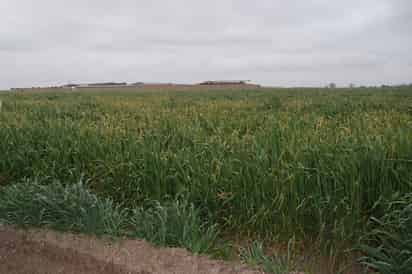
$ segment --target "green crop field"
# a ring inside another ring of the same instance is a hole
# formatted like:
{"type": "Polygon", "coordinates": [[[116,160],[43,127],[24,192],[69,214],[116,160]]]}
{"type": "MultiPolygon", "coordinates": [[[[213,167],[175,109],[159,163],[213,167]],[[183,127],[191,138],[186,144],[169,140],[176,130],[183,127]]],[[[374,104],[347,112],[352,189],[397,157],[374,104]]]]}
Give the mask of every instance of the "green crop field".
{"type": "MultiPolygon", "coordinates": [[[[393,259],[392,264],[396,267],[399,256],[393,248],[394,239],[381,236],[377,231],[384,230],[405,239],[410,230],[402,230],[405,222],[412,224],[412,209],[407,209],[412,191],[412,87],[397,88],[321,89],[190,90],[181,91],[165,90],[152,91],[110,90],[99,91],[0,93],[2,107],[0,111],[0,186],[0,197],[17,194],[9,189],[23,183],[44,186],[60,184],[67,187],[75,185],[79,182],[99,198],[109,202],[127,218],[132,210],[141,217],[155,208],[174,203],[190,208],[201,228],[211,233],[219,246],[221,241],[259,240],[268,245],[275,243],[287,243],[291,239],[304,243],[315,243],[327,251],[362,246],[361,255],[368,254],[364,262],[379,270],[375,264],[380,252],[393,259]],[[401,221],[392,216],[395,212],[408,212],[401,221]],[[395,218],[399,226],[391,226],[395,218]]],[[[0,222],[11,222],[12,206],[0,203],[0,222]]],[[[15,223],[30,224],[21,219],[13,213],[15,223]]],[[[410,240],[409,245],[399,251],[412,252],[410,240]]]]}

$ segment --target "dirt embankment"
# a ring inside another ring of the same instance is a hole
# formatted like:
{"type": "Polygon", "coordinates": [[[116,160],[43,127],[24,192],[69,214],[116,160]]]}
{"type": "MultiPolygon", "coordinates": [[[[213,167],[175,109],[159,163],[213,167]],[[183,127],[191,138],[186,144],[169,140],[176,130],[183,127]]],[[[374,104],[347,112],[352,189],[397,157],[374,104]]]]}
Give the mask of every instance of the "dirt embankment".
{"type": "Polygon", "coordinates": [[[206,257],[194,256],[182,249],[168,248],[156,248],[143,241],[133,240],[126,240],[113,242],[106,240],[89,237],[45,231],[22,231],[0,226],[0,273],[21,274],[54,274],[58,273],[65,274],[107,274],[111,273],[118,274],[127,274],[171,273],[182,274],[203,273],[256,274],[261,273],[250,269],[244,266],[232,264],[220,261],[212,260],[206,257]]]}

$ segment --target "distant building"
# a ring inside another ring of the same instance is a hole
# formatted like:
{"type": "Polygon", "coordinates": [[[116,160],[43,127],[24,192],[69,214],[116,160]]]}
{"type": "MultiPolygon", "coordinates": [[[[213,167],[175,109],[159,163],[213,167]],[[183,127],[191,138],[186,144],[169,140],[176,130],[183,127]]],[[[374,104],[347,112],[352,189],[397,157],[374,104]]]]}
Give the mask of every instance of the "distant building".
{"type": "Polygon", "coordinates": [[[241,80],[239,81],[207,81],[199,83],[199,85],[247,85],[247,83],[248,81],[241,80]]]}
{"type": "Polygon", "coordinates": [[[63,85],[62,88],[72,88],[72,89],[77,87],[80,85],[74,84],[66,84],[68,85],[63,85]]]}
{"type": "Polygon", "coordinates": [[[92,83],[86,84],[76,85],[77,88],[109,88],[120,87],[124,87],[128,86],[126,82],[119,82],[121,83],[113,82],[104,82],[102,83],[92,83]]]}
{"type": "Polygon", "coordinates": [[[119,82],[121,83],[113,82],[105,82],[103,83],[92,83],[87,85],[91,87],[98,86],[98,87],[102,86],[124,86],[128,84],[125,82],[119,82]]]}

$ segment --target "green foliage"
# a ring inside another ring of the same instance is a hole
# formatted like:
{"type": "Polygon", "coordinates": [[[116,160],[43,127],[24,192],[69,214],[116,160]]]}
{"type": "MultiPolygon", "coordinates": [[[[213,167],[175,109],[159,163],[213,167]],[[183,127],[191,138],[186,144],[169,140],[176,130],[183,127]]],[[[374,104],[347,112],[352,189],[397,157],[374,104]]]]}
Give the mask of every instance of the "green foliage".
{"type": "Polygon", "coordinates": [[[195,253],[204,253],[212,249],[218,234],[218,232],[215,226],[206,226],[201,220],[199,211],[192,205],[185,202],[176,201],[161,205],[157,203],[148,208],[141,208],[134,210],[131,221],[134,226],[134,233],[132,233],[135,237],[142,238],[154,243],[162,246],[179,247],[184,247],[195,253]]]}
{"type": "Polygon", "coordinates": [[[388,206],[385,211],[386,213],[381,219],[372,219],[376,228],[368,234],[368,241],[360,248],[366,255],[360,260],[367,266],[383,274],[399,274],[412,273],[412,194],[408,194],[403,197],[392,202],[388,206]]]}
{"type": "Polygon", "coordinates": [[[205,253],[212,249],[218,234],[217,229],[215,225],[208,226],[201,220],[199,211],[193,205],[178,201],[167,203],[163,206],[156,202],[149,208],[139,208],[132,210],[122,209],[108,199],[101,199],[87,189],[82,182],[65,186],[59,183],[53,183],[46,185],[41,184],[36,181],[28,181],[23,183],[11,184],[0,189],[0,223],[4,224],[51,228],[53,229],[99,235],[122,236],[128,236],[146,239],[151,242],[163,246],[184,247],[195,253],[205,253]]]}
{"type": "Polygon", "coordinates": [[[380,217],[385,213],[383,201],[390,199],[394,193],[412,193],[412,133],[410,108],[412,104],[411,88],[351,89],[282,89],[186,91],[139,91],[113,90],[61,93],[0,94],[3,106],[0,116],[0,177],[8,178],[8,183],[26,178],[40,178],[45,185],[57,180],[63,182],[76,182],[84,175],[92,192],[104,199],[109,199],[125,208],[139,208],[148,200],[157,201],[163,205],[178,198],[195,207],[208,223],[217,223],[224,232],[236,232],[242,235],[257,235],[264,239],[315,239],[333,248],[338,243],[355,241],[369,229],[368,222],[371,216],[380,217]]]}
{"type": "Polygon", "coordinates": [[[42,185],[35,181],[33,182],[29,181],[24,183],[13,184],[0,189],[0,223],[27,226],[44,226],[59,230],[101,235],[102,234],[119,235],[124,227],[125,221],[125,211],[116,206],[109,200],[103,200],[99,199],[85,188],[81,182],[76,184],[65,186],[58,183],[54,183],[46,186],[42,185]]]}
{"type": "Polygon", "coordinates": [[[246,248],[242,248],[240,253],[242,261],[247,264],[256,267],[261,267],[264,272],[267,273],[280,274],[284,274],[289,273],[288,259],[282,260],[281,258],[271,257],[265,255],[262,242],[254,241],[250,247],[246,248]]]}

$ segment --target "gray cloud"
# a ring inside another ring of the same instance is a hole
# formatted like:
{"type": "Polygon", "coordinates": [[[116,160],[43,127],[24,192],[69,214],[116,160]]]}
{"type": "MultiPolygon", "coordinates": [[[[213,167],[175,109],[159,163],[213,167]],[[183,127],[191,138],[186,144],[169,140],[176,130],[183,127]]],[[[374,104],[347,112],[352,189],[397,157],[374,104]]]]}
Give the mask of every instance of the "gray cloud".
{"type": "Polygon", "coordinates": [[[401,83],[412,81],[412,36],[410,32],[412,25],[412,2],[405,0],[353,0],[341,1],[315,0],[301,1],[262,0],[254,2],[243,0],[153,0],[149,1],[133,0],[114,1],[110,0],[69,1],[59,0],[2,0],[0,4],[0,58],[3,70],[0,75],[0,88],[93,81],[160,81],[193,82],[210,79],[252,79],[257,82],[270,85],[322,85],[331,81],[343,85],[351,82],[361,84],[401,83]]]}

